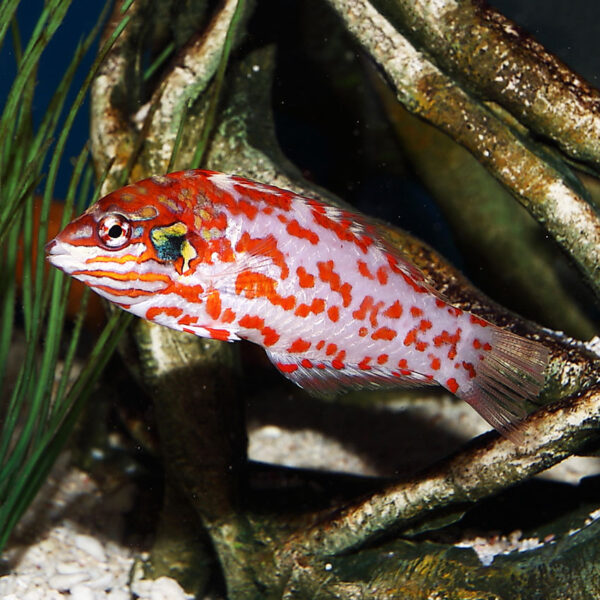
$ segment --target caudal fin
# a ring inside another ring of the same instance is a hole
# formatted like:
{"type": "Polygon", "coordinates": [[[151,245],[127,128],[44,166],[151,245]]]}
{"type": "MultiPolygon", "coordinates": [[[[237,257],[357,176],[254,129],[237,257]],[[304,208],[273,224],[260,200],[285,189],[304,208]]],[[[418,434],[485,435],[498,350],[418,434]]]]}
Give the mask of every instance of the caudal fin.
{"type": "Polygon", "coordinates": [[[516,429],[516,423],[528,414],[525,409],[526,402],[533,399],[537,396],[545,381],[544,374],[550,355],[549,350],[541,344],[495,327],[492,333],[492,348],[478,364],[472,388],[462,397],[476,409],[483,418],[502,434],[519,444],[521,437],[516,429]]]}

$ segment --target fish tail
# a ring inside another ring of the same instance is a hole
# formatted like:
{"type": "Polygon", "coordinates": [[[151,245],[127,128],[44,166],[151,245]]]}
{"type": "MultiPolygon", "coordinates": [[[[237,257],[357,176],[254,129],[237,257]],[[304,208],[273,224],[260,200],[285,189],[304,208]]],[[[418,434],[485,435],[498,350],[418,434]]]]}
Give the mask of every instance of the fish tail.
{"type": "Polygon", "coordinates": [[[545,381],[544,375],[550,356],[549,350],[541,344],[491,325],[491,344],[492,348],[478,364],[471,388],[460,396],[474,407],[484,419],[503,435],[518,444],[522,442],[522,435],[517,428],[517,423],[527,415],[526,404],[538,395],[545,381]]]}

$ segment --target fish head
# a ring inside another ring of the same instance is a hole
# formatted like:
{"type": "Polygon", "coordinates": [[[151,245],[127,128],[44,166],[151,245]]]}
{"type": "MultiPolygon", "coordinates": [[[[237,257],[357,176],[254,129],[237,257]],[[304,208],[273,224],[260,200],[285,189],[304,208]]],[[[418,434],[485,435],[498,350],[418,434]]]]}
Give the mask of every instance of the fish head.
{"type": "Polygon", "coordinates": [[[46,247],[47,259],[51,264],[83,282],[101,295],[118,304],[127,307],[141,303],[149,297],[166,291],[191,272],[204,257],[206,242],[196,229],[198,218],[196,207],[203,206],[197,190],[179,185],[178,180],[165,177],[154,177],[144,181],[124,187],[102,198],[64,228],[46,247]]]}

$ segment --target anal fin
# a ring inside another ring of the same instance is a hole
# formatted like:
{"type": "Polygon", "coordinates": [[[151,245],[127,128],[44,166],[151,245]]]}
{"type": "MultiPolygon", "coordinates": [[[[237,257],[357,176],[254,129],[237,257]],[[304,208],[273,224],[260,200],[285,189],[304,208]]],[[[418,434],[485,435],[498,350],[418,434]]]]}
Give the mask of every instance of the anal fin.
{"type": "Polygon", "coordinates": [[[314,360],[287,353],[274,353],[267,351],[269,358],[280,372],[286,377],[313,395],[324,397],[330,397],[342,392],[360,389],[368,389],[411,388],[426,385],[436,385],[435,381],[419,373],[413,372],[406,374],[377,367],[362,369],[356,365],[344,364],[342,368],[337,368],[332,361],[326,361],[314,360]]]}

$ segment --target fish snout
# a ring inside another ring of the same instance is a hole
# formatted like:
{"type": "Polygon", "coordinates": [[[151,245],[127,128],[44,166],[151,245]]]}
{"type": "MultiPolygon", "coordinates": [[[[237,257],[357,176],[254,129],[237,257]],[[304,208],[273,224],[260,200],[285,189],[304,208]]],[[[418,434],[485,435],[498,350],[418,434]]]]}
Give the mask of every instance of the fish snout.
{"type": "Polygon", "coordinates": [[[52,265],[70,274],[76,267],[70,245],[60,240],[58,236],[45,245],[46,260],[52,265]]]}
{"type": "Polygon", "coordinates": [[[54,254],[54,250],[56,249],[57,245],[57,240],[53,239],[45,245],[44,250],[47,256],[47,259],[50,259],[50,255],[54,254]]]}

